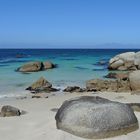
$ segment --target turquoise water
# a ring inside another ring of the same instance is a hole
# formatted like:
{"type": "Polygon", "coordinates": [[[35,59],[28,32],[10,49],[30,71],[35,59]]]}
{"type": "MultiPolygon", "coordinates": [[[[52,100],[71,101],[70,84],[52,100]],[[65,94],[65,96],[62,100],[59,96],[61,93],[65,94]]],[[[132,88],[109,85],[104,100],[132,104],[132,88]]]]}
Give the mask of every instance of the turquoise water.
{"type": "Polygon", "coordinates": [[[35,81],[42,76],[44,77],[54,85],[52,86],[62,89],[68,85],[72,85],[85,86],[85,81],[90,79],[97,78],[102,78],[108,73],[107,64],[103,65],[98,65],[98,62],[102,60],[102,61],[107,62],[112,57],[117,54],[128,51],[139,51],[137,50],[92,50],[86,49],[84,50],[80,49],[78,50],[62,49],[56,50],[58,49],[49,50],[51,49],[37,49],[39,50],[33,49],[27,49],[29,50],[21,49],[16,49],[11,50],[1,49],[0,52],[0,97],[7,96],[21,95],[25,93],[25,88],[27,87],[35,81]],[[15,71],[16,69],[27,62],[34,61],[38,60],[36,61],[45,61],[49,60],[58,65],[58,67],[57,68],[45,71],[37,72],[28,74],[24,74],[15,71]],[[18,58],[14,57],[18,54],[21,54],[25,57],[21,58],[18,58]]]}

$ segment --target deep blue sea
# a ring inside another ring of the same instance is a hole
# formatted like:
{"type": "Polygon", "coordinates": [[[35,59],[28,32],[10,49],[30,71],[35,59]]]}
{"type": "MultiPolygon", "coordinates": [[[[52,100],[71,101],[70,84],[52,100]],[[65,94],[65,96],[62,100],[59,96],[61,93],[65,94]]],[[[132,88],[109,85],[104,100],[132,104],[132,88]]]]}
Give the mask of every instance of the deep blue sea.
{"type": "Polygon", "coordinates": [[[97,78],[102,78],[108,73],[107,64],[107,63],[103,65],[99,65],[98,62],[101,61],[108,62],[111,57],[120,53],[133,51],[136,52],[140,50],[118,49],[0,49],[0,97],[10,96],[21,95],[25,93],[25,88],[27,87],[35,81],[42,76],[44,77],[54,85],[54,87],[58,87],[62,89],[68,85],[74,85],[85,86],[85,81],[90,79],[97,78]],[[45,71],[37,72],[28,74],[24,74],[19,72],[14,71],[26,62],[35,61],[37,60],[42,61],[51,61],[59,66],[57,68],[45,71]],[[24,56],[21,58],[16,58],[17,53],[18,54],[22,54],[24,56]]]}

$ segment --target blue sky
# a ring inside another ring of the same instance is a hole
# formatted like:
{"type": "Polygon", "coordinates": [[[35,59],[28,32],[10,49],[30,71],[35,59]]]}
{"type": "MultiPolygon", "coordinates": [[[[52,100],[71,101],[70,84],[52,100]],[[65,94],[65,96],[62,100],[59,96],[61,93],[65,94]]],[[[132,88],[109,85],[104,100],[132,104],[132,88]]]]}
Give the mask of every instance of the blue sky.
{"type": "Polygon", "coordinates": [[[84,46],[95,46],[101,44],[112,44],[116,43],[121,44],[136,44],[133,46],[139,46],[140,42],[140,0],[0,0],[0,47],[25,46],[44,46],[49,47],[84,46]]]}

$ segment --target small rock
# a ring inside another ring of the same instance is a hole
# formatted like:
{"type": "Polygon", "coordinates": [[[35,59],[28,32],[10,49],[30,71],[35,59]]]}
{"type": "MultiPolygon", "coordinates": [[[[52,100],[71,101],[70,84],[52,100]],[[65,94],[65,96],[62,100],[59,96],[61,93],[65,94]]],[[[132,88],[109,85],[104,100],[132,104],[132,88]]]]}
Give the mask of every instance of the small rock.
{"type": "Polygon", "coordinates": [[[86,90],[84,89],[83,89],[77,86],[69,86],[62,91],[67,92],[82,92],[86,90]]]}
{"type": "Polygon", "coordinates": [[[21,111],[17,108],[13,107],[9,105],[5,105],[7,106],[3,106],[1,110],[1,116],[4,117],[16,116],[20,116],[21,115],[21,111]]]}

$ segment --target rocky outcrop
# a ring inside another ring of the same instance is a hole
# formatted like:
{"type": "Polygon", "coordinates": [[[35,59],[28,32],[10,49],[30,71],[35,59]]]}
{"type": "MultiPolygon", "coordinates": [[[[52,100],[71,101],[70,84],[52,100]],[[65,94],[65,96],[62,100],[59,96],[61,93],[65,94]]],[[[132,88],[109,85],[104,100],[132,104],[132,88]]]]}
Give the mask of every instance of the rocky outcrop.
{"type": "Polygon", "coordinates": [[[140,52],[134,53],[136,52],[125,52],[127,53],[123,53],[115,56],[116,57],[111,58],[109,62],[109,67],[107,67],[111,70],[119,70],[123,71],[128,70],[136,70],[140,67],[137,66],[139,66],[140,52]]]}
{"type": "Polygon", "coordinates": [[[108,91],[112,92],[110,91],[121,92],[127,92],[131,91],[131,93],[135,94],[139,94],[140,96],[140,70],[136,70],[138,71],[134,71],[127,73],[112,73],[106,76],[106,77],[110,77],[116,79],[114,80],[109,80],[97,79],[93,79],[86,82],[86,85],[87,91],[108,91]]]}
{"type": "Polygon", "coordinates": [[[106,80],[96,79],[92,79],[94,80],[90,80],[86,82],[86,87],[87,91],[96,91],[94,92],[99,91],[117,91],[117,83],[113,81],[106,80]]]}
{"type": "Polygon", "coordinates": [[[51,83],[46,80],[46,79],[42,77],[40,78],[30,86],[27,88],[25,89],[28,90],[29,90],[36,93],[43,92],[52,92],[59,91],[57,89],[53,88],[51,83]]]}
{"type": "Polygon", "coordinates": [[[70,93],[75,92],[83,92],[87,90],[82,88],[81,88],[77,86],[69,86],[67,87],[62,91],[67,92],[72,92],[70,93]]]}
{"type": "Polygon", "coordinates": [[[85,138],[94,139],[104,138],[111,137],[113,136],[126,134],[135,130],[138,129],[138,122],[136,117],[133,111],[130,106],[122,103],[116,102],[111,101],[97,96],[98,97],[90,96],[82,96],[84,97],[79,97],[65,101],[59,109],[55,117],[56,121],[57,128],[72,134],[78,136],[85,138]]]}
{"type": "Polygon", "coordinates": [[[86,87],[87,91],[93,91],[97,92],[95,91],[100,91],[105,92],[103,91],[116,92],[126,92],[131,91],[130,84],[128,80],[124,79],[110,80],[94,79],[92,80],[90,80],[86,82],[86,87]]]}
{"type": "Polygon", "coordinates": [[[18,68],[17,71],[22,72],[35,72],[49,69],[55,68],[55,66],[52,62],[48,61],[44,62],[37,61],[33,62],[29,62],[18,68]]]}
{"type": "Polygon", "coordinates": [[[7,105],[5,107],[4,105],[1,109],[1,111],[0,116],[5,117],[16,116],[20,116],[21,115],[21,111],[17,108],[7,105]]]}

